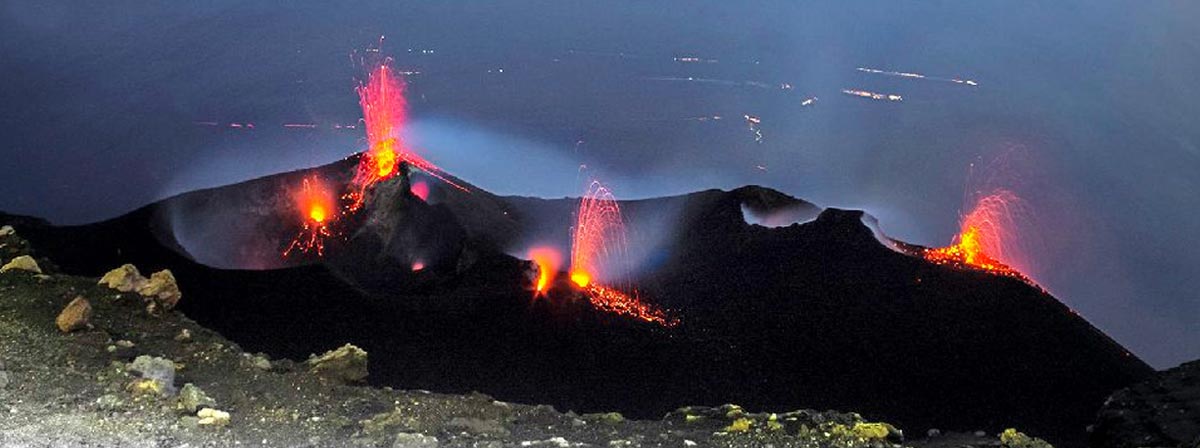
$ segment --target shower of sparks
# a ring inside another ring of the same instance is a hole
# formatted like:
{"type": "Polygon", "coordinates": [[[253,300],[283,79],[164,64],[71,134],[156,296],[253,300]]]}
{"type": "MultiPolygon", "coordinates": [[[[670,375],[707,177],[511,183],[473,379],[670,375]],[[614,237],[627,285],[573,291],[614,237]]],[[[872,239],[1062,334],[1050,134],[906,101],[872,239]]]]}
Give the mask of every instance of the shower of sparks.
{"type": "Polygon", "coordinates": [[[592,182],[580,203],[573,235],[569,275],[570,280],[583,291],[596,309],[670,327],[678,324],[678,320],[668,316],[662,311],[640,300],[636,291],[629,293],[599,283],[604,266],[623,262],[627,245],[623,220],[617,202],[609,190],[597,182],[592,182]]]}
{"type": "Polygon", "coordinates": [[[1024,264],[1025,253],[1018,230],[1021,226],[1019,221],[1023,214],[1023,203],[1019,197],[1009,190],[998,190],[978,199],[969,213],[961,218],[960,231],[955,237],[950,246],[924,250],[924,257],[931,262],[965,268],[972,268],[995,274],[1018,278],[1032,283],[1032,281],[1015,267],[1024,264]]]}
{"type": "Polygon", "coordinates": [[[368,143],[368,149],[362,156],[358,170],[352,182],[354,189],[347,196],[350,202],[347,210],[355,211],[362,207],[366,191],[381,181],[389,179],[397,175],[402,162],[462,191],[469,192],[467,188],[459,185],[446,177],[441,169],[408,149],[401,137],[401,132],[406,123],[405,84],[386,61],[372,70],[366,83],[360,84],[357,90],[363,115],[363,123],[368,143]]]}

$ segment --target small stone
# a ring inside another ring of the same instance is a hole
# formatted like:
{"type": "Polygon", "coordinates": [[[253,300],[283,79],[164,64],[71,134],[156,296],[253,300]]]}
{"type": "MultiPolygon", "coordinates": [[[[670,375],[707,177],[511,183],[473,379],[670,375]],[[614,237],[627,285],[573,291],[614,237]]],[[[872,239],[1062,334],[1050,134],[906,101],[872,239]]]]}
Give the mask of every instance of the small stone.
{"type": "Polygon", "coordinates": [[[86,328],[88,327],[89,320],[92,316],[93,312],[91,305],[83,296],[76,296],[62,311],[56,319],[56,326],[63,332],[70,332],[86,328]]]}
{"type": "Polygon", "coordinates": [[[927,437],[930,438],[935,438],[940,436],[941,435],[941,431],[940,430],[936,428],[932,428],[927,431],[927,437]]]}
{"type": "Polygon", "coordinates": [[[448,422],[447,427],[462,432],[478,436],[486,436],[499,438],[506,437],[512,433],[500,421],[475,418],[455,417],[448,422]]]}
{"type": "Polygon", "coordinates": [[[0,227],[0,236],[4,236],[15,235],[15,230],[12,226],[8,225],[4,225],[6,226],[0,227]]]}
{"type": "Polygon", "coordinates": [[[105,394],[98,398],[95,402],[96,405],[99,410],[109,412],[113,412],[121,410],[124,404],[120,397],[115,394],[105,394]]]}
{"type": "Polygon", "coordinates": [[[42,272],[36,261],[31,257],[27,255],[22,255],[15,258],[0,268],[0,273],[16,270],[28,271],[37,274],[42,274],[42,272]]]}
{"type": "Polygon", "coordinates": [[[124,348],[131,348],[135,346],[136,345],[132,342],[127,340],[119,340],[115,342],[116,346],[124,348]]]}
{"type": "Polygon", "coordinates": [[[986,431],[978,430],[973,433],[975,437],[986,437],[987,435],[986,431]]]}
{"type": "Polygon", "coordinates": [[[188,329],[184,328],[174,337],[174,340],[181,342],[186,342],[191,340],[192,336],[191,332],[188,329]]]}
{"type": "Polygon", "coordinates": [[[161,307],[164,311],[173,309],[181,298],[182,295],[179,289],[175,278],[170,270],[163,270],[152,274],[148,281],[137,288],[137,292],[143,296],[152,300],[150,305],[155,305],[155,308],[161,307]]]}
{"type": "Polygon", "coordinates": [[[262,355],[252,355],[244,352],[243,356],[246,362],[252,367],[264,371],[269,371],[272,367],[270,360],[262,355]]]}
{"type": "MultiPolygon", "coordinates": [[[[173,393],[176,366],[174,362],[168,359],[157,357],[153,357],[146,355],[142,355],[137,357],[126,369],[139,373],[142,379],[154,381],[161,384],[159,392],[168,394],[173,393]]],[[[140,387],[149,387],[147,384],[140,387]]]]}
{"type": "Polygon", "coordinates": [[[227,412],[222,411],[211,408],[204,408],[199,411],[197,415],[199,419],[198,424],[202,426],[223,426],[228,424],[231,419],[231,415],[227,412]]]}
{"type": "Polygon", "coordinates": [[[196,414],[200,409],[216,407],[216,401],[210,397],[202,390],[191,383],[186,383],[180,390],[176,406],[176,410],[189,414],[196,414]]]}
{"type": "Polygon", "coordinates": [[[399,433],[396,438],[392,446],[394,448],[436,448],[439,444],[439,440],[433,436],[429,436],[417,433],[399,433]]]}
{"type": "Polygon", "coordinates": [[[329,379],[349,383],[361,382],[368,376],[368,357],[367,352],[351,344],[347,344],[337,349],[327,352],[319,356],[312,356],[306,362],[309,366],[310,373],[329,379]]]}
{"type": "Polygon", "coordinates": [[[148,280],[142,276],[136,267],[131,264],[126,264],[107,272],[97,283],[122,292],[132,292],[145,284],[148,280]]]}
{"type": "Polygon", "coordinates": [[[195,416],[185,416],[180,418],[180,425],[185,428],[191,429],[195,429],[199,427],[200,423],[200,418],[195,416]]]}
{"type": "Polygon", "coordinates": [[[11,385],[11,379],[10,374],[6,371],[0,370],[0,390],[7,388],[10,383],[11,385]]]}
{"type": "Polygon", "coordinates": [[[586,420],[607,424],[614,425],[624,422],[625,420],[624,416],[618,412],[610,412],[606,413],[601,413],[585,414],[581,417],[586,420]]]}

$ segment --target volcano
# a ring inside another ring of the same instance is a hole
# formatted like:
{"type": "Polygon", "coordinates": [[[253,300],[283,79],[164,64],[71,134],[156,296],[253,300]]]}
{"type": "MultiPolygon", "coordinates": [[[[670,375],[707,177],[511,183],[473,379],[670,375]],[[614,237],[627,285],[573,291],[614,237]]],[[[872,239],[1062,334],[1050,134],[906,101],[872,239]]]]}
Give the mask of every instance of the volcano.
{"type": "Polygon", "coordinates": [[[187,316],[239,343],[244,349],[297,360],[349,341],[370,352],[372,384],[447,392],[480,391],[504,400],[548,404],[581,412],[617,410],[634,417],[656,417],[685,404],[738,403],[752,409],[826,408],[852,410],[913,430],[999,430],[1012,425],[1067,445],[1083,444],[1085,429],[1108,394],[1152,374],[1149,367],[1043,290],[1017,278],[935,263],[895,247],[863,212],[820,207],[773,190],[754,186],[619,203],[629,229],[629,256],[637,262],[628,274],[644,299],[680,318],[672,328],[596,310],[563,272],[537,295],[538,265],[520,258],[534,245],[568,248],[578,200],[496,196],[451,176],[432,178],[402,162],[399,175],[378,183],[364,199],[361,212],[341,218],[325,240],[323,254],[282,257],[281,252],[303,228],[288,190],[314,175],[332,184],[348,185],[359,161],[358,155],[329,165],[176,196],[110,220],[82,226],[55,226],[33,217],[0,216],[65,273],[96,276],[124,263],[173,271],[184,294],[178,308],[187,316]]]}

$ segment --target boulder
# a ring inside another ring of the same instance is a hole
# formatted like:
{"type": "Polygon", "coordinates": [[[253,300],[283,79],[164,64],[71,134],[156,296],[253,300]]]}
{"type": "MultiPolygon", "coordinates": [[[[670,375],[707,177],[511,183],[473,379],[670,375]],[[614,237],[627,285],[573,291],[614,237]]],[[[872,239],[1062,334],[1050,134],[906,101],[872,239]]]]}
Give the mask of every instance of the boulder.
{"type": "Polygon", "coordinates": [[[41,274],[42,272],[36,261],[30,255],[23,255],[14,258],[6,264],[0,267],[0,273],[17,270],[32,272],[36,274],[41,274]]]}
{"type": "Polygon", "coordinates": [[[89,321],[93,314],[93,310],[87,299],[82,296],[77,296],[60,312],[55,321],[58,328],[63,332],[72,332],[89,327],[89,321]]]}
{"type": "Polygon", "coordinates": [[[149,279],[143,284],[136,289],[138,293],[151,300],[149,308],[152,312],[159,309],[166,310],[173,309],[180,299],[182,295],[178,287],[176,280],[171,271],[165,269],[161,271],[153,273],[149,279]]]}
{"type": "Polygon", "coordinates": [[[319,356],[312,356],[306,362],[311,373],[332,380],[348,383],[355,383],[363,381],[368,376],[368,357],[367,352],[351,344],[347,344],[337,349],[329,351],[319,356]]]}

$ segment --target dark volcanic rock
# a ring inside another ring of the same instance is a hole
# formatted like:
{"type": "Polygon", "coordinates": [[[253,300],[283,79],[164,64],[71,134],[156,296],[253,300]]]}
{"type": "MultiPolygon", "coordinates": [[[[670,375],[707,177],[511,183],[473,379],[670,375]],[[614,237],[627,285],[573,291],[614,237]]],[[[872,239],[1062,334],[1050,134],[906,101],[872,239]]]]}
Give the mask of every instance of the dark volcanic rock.
{"type": "Polygon", "coordinates": [[[1193,361],[1159,373],[1150,379],[1114,393],[1104,404],[1091,431],[1090,444],[1097,448],[1168,447],[1192,448],[1200,445],[1200,361],[1193,361]]]}
{"type": "MultiPolygon", "coordinates": [[[[567,249],[576,200],[497,197],[472,187],[469,194],[432,180],[429,203],[407,194],[403,177],[383,184],[374,201],[327,248],[325,263],[315,258],[286,260],[287,269],[256,271],[214,269],[193,261],[172,218],[219,211],[224,202],[234,243],[215,241],[214,247],[238,247],[252,233],[269,240],[287,239],[297,230],[294,211],[269,194],[307,175],[302,171],[179,196],[103,223],[59,228],[28,220],[10,220],[41,254],[60,262],[65,272],[97,276],[125,262],[176,273],[183,296],[179,310],[253,351],[296,360],[349,342],[371,353],[371,384],[452,392],[481,391],[505,400],[544,403],[581,412],[619,411],[634,418],[657,417],[683,404],[741,403],[752,409],[852,409],[921,434],[928,428],[995,433],[1012,426],[1055,442],[1082,445],[1086,427],[1109,392],[1147,377],[1151,369],[1045,292],[1016,279],[940,266],[888,249],[865,223],[863,212],[826,209],[759,186],[623,202],[635,279],[644,299],[671,310],[683,323],[670,329],[595,311],[562,276],[546,298],[533,298],[528,263],[505,254],[522,252],[535,242],[567,249]],[[749,224],[747,213],[779,219],[749,224]],[[412,270],[417,259],[428,262],[423,270],[412,270]]],[[[343,177],[349,161],[314,170],[328,180],[343,177]]],[[[257,242],[255,251],[226,255],[254,260],[269,243],[257,242]]]]}

